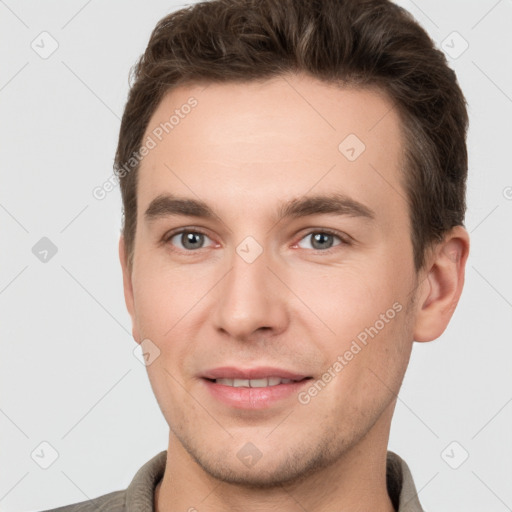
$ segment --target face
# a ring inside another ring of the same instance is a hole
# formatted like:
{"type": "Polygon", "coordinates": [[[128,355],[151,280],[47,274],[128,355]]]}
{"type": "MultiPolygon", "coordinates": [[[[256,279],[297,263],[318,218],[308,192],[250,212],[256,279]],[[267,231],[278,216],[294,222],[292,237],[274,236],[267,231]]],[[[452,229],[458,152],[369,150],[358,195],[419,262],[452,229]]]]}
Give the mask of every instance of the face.
{"type": "Polygon", "coordinates": [[[126,301],[132,318],[134,339],[149,349],[149,379],[178,451],[203,470],[221,480],[263,486],[289,482],[336,462],[370,441],[386,444],[394,403],[410,356],[414,326],[416,283],[408,211],[399,168],[403,146],[399,118],[384,95],[377,91],[342,89],[297,75],[259,83],[183,86],[169,93],[155,111],[143,140],[156,142],[141,163],[137,192],[138,205],[133,272],[124,268],[126,301]]]}

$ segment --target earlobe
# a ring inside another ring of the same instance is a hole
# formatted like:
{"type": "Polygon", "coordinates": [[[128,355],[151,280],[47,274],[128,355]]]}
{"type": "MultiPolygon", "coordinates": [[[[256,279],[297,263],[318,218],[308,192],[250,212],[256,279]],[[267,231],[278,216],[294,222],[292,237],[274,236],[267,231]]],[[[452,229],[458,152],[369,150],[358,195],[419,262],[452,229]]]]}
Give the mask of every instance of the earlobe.
{"type": "Polygon", "coordinates": [[[446,235],[443,241],[435,248],[429,262],[429,270],[421,288],[421,296],[417,306],[416,319],[414,333],[414,340],[421,342],[435,340],[444,332],[451,318],[458,303],[463,288],[466,262],[469,252],[469,235],[463,226],[456,226],[446,235]]]}
{"type": "Polygon", "coordinates": [[[128,266],[123,235],[121,235],[119,241],[119,257],[122,269],[125,304],[132,320],[132,336],[137,343],[140,343],[140,338],[136,326],[135,310],[132,280],[132,276],[128,266]]]}

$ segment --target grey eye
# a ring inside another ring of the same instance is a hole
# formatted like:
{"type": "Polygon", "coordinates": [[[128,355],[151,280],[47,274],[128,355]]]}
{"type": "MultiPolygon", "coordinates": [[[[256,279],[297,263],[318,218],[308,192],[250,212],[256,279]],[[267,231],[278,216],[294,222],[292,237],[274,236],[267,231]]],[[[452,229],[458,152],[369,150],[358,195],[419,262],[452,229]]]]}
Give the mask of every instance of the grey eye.
{"type": "Polygon", "coordinates": [[[193,231],[183,231],[176,234],[170,238],[169,242],[174,245],[178,245],[178,248],[186,250],[191,251],[203,248],[206,239],[210,240],[207,236],[201,233],[193,231]]]}
{"type": "Polygon", "coordinates": [[[311,248],[317,250],[323,250],[328,249],[332,247],[341,243],[341,239],[336,235],[320,231],[316,232],[312,232],[307,235],[299,242],[299,246],[303,248],[311,248]],[[311,240],[310,245],[305,247],[301,245],[302,242],[309,239],[311,240]],[[339,239],[339,243],[334,243],[335,239],[339,239]]]}

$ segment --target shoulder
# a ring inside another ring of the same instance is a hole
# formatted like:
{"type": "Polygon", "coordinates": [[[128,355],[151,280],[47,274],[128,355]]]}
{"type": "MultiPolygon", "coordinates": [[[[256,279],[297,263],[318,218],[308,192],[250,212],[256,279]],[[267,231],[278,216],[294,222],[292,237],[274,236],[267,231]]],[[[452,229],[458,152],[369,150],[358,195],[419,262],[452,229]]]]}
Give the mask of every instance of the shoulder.
{"type": "Polygon", "coordinates": [[[108,511],[115,512],[125,512],[126,491],[117,491],[92,499],[65,506],[59,507],[54,509],[50,509],[40,512],[104,512],[108,511]]]}
{"type": "Polygon", "coordinates": [[[40,512],[143,512],[153,512],[154,490],[164,474],[166,463],[167,451],[162,451],[147,462],[138,470],[128,487],[124,490],[115,491],[96,498],[57,508],[45,510],[40,512]]]}
{"type": "Polygon", "coordinates": [[[423,512],[411,472],[406,462],[400,456],[393,452],[387,451],[386,476],[388,493],[395,509],[399,512],[423,512]]]}

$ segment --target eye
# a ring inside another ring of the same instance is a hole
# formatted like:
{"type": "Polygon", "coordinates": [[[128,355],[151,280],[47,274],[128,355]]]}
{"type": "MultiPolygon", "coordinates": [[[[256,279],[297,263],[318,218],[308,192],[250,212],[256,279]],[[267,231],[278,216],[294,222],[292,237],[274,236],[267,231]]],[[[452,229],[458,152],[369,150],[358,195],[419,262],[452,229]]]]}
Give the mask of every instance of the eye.
{"type": "Polygon", "coordinates": [[[302,248],[318,250],[328,250],[333,247],[338,245],[345,244],[349,244],[346,240],[339,235],[329,231],[323,230],[313,231],[309,233],[299,241],[298,246],[302,248]],[[306,245],[300,245],[307,241],[306,245]],[[336,244],[336,240],[338,241],[336,244]]]}
{"type": "Polygon", "coordinates": [[[204,248],[205,239],[213,243],[209,237],[205,234],[198,231],[190,230],[183,230],[172,234],[166,238],[166,242],[178,247],[180,249],[188,252],[204,248]]]}

